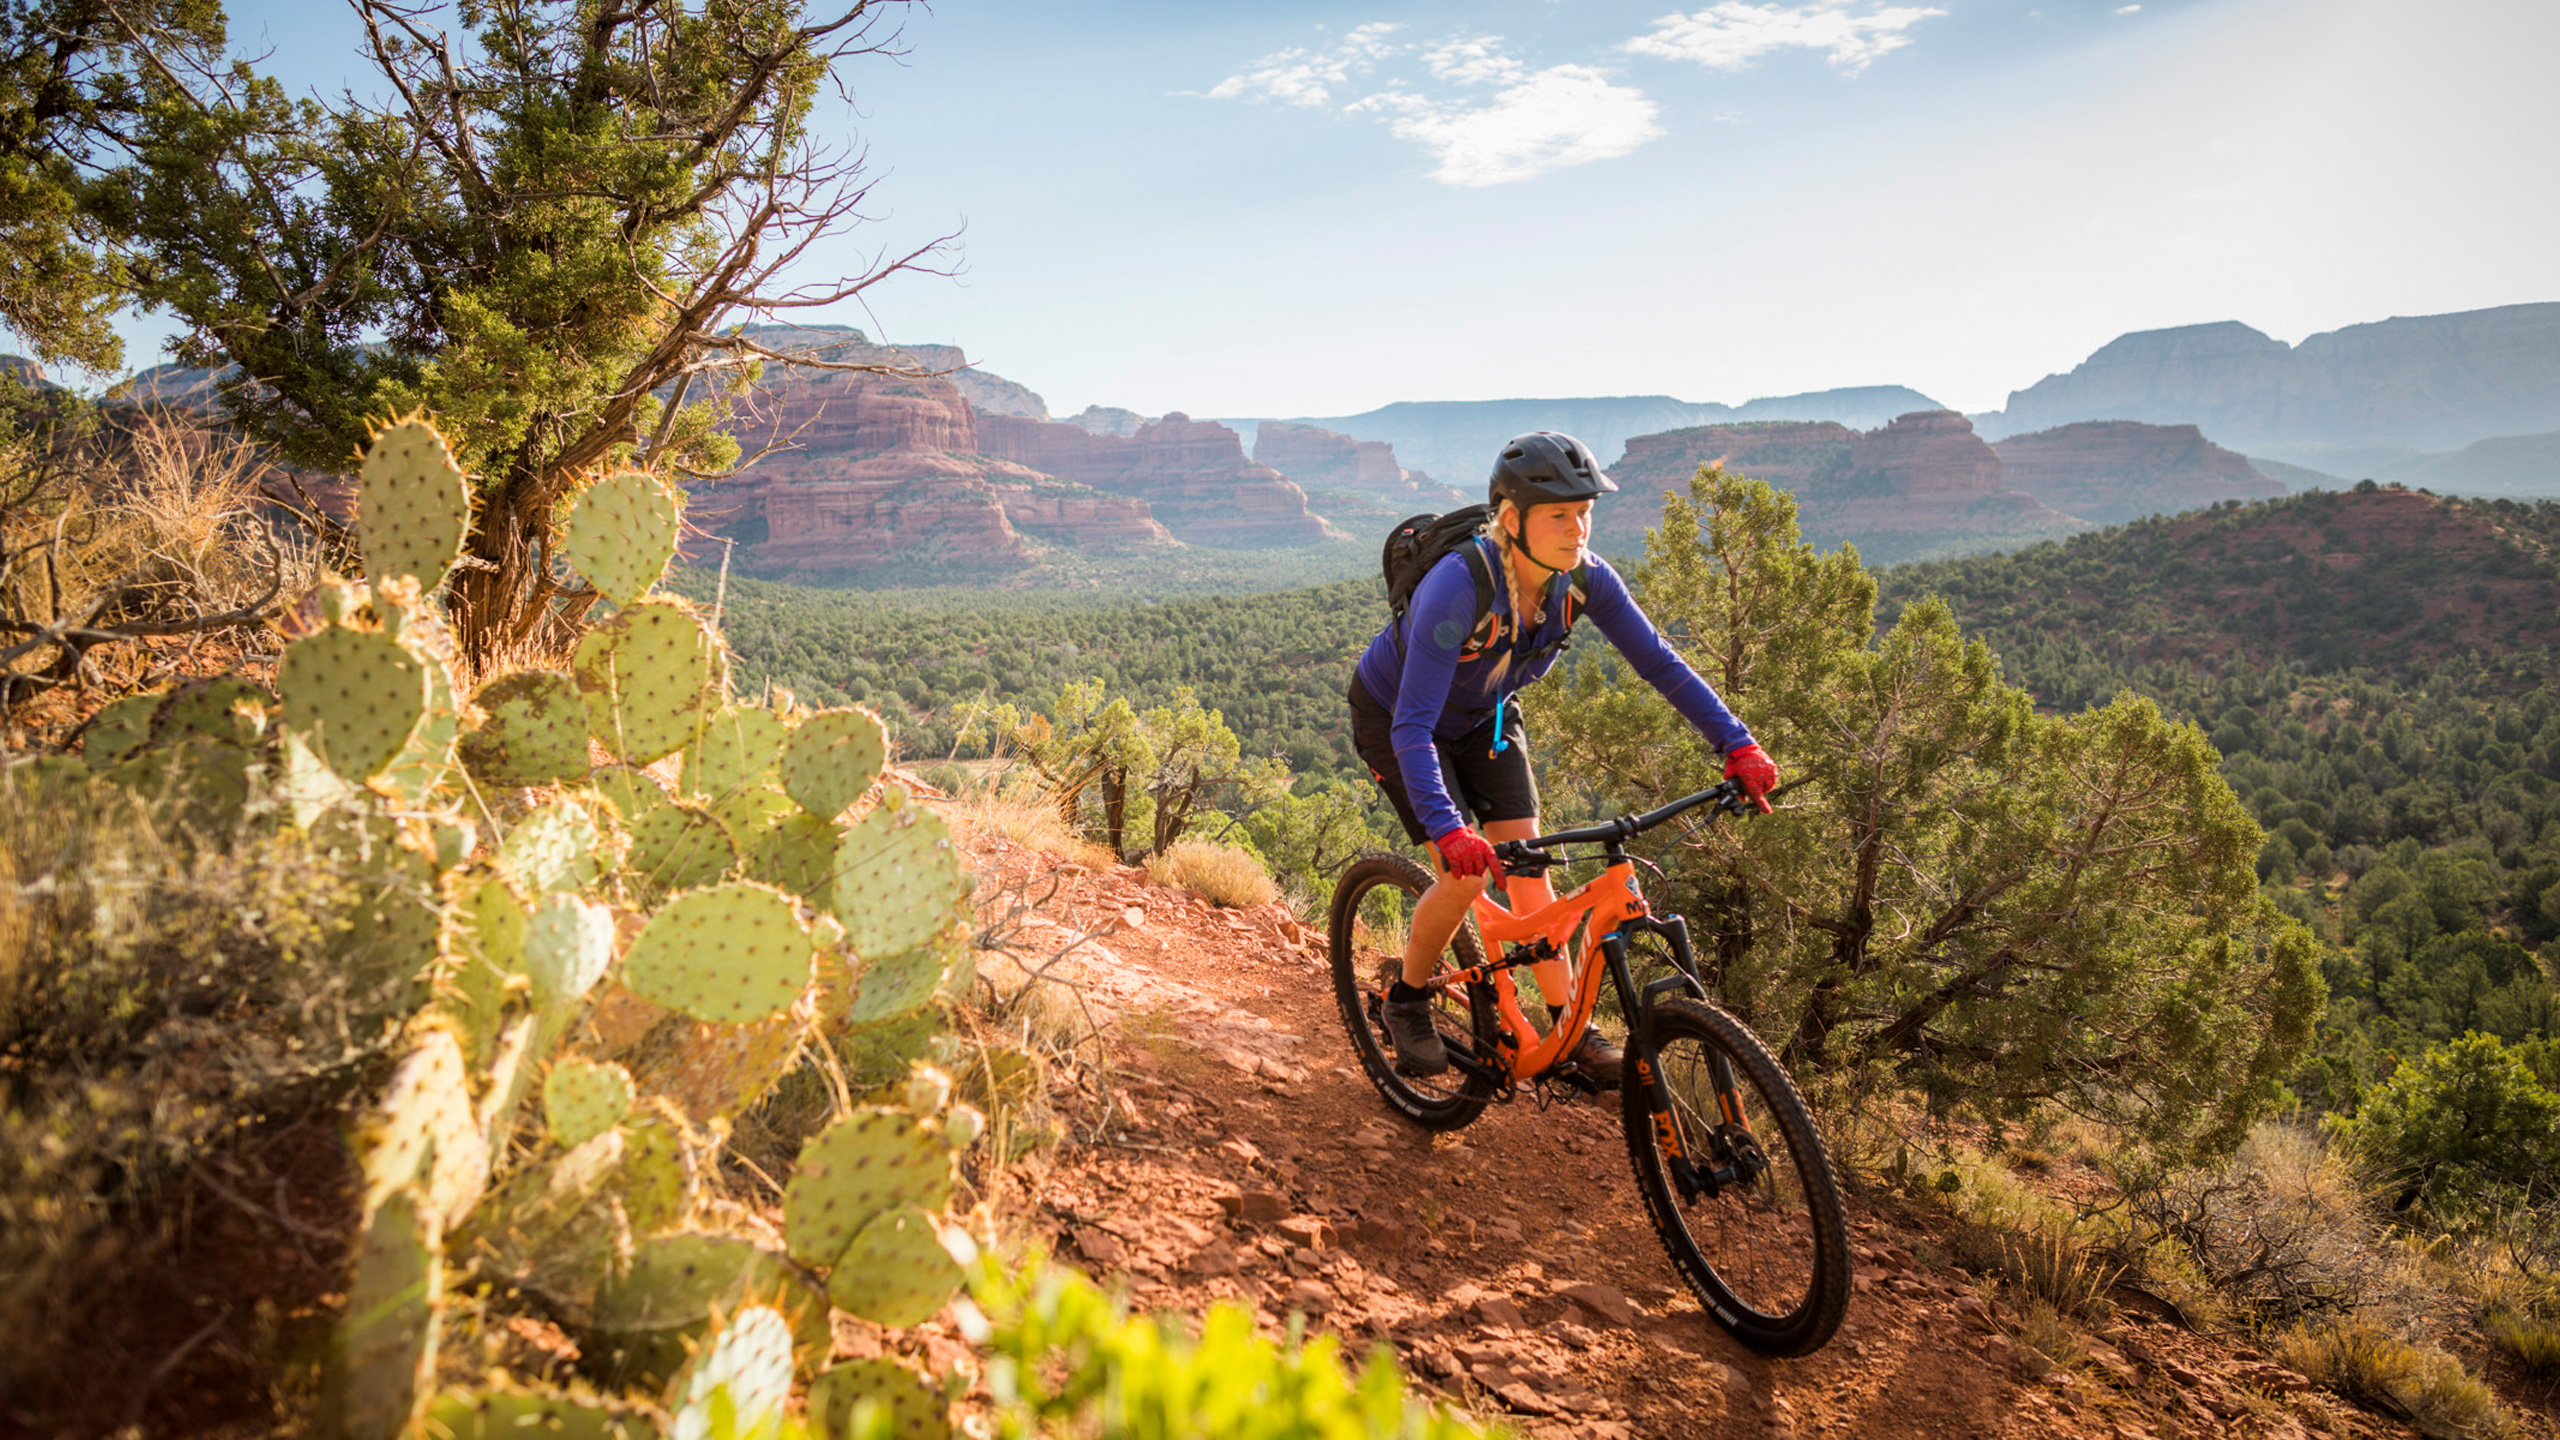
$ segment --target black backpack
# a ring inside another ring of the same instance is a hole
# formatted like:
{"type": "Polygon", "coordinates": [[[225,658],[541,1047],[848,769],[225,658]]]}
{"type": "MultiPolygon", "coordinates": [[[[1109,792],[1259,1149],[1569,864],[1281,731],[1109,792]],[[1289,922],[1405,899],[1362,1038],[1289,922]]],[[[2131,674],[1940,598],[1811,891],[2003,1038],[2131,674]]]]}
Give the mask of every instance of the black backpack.
{"type": "MultiPolygon", "coordinates": [[[[1473,660],[1499,638],[1499,618],[1494,610],[1495,581],[1483,546],[1474,542],[1491,514],[1491,505],[1478,503],[1439,516],[1427,513],[1408,517],[1391,531],[1382,550],[1382,568],[1390,609],[1397,623],[1402,622],[1416,588],[1435,565],[1453,550],[1463,554],[1475,588],[1477,623],[1460,652],[1460,660],[1473,660]]],[[[1588,595],[1588,563],[1571,570],[1564,599],[1563,627],[1552,649],[1563,649],[1588,595]]],[[[1548,653],[1542,649],[1533,661],[1548,653]]]]}

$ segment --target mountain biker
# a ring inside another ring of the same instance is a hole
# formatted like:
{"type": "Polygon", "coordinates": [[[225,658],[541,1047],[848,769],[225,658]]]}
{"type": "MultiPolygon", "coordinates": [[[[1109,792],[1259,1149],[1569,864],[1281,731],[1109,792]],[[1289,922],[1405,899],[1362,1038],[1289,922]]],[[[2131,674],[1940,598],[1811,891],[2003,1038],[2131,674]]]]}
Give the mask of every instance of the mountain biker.
{"type": "MultiPolygon", "coordinates": [[[[1489,637],[1463,544],[1440,559],[1420,581],[1405,612],[1374,637],[1358,664],[1349,690],[1354,746],[1397,811],[1412,842],[1431,846],[1436,876],[1411,915],[1401,978],[1389,988],[1384,1014],[1400,1072],[1429,1077],[1449,1068],[1425,980],[1498,866],[1492,843],[1537,835],[1538,797],[1515,693],[1550,670],[1572,621],[1570,591],[1578,567],[1587,567],[1586,609],[1611,644],[1726,758],[1725,772],[1763,812],[1778,769],[1708,683],[1667,644],[1609,565],[1588,549],[1595,498],[1618,490],[1581,441],[1541,430],[1506,443],[1491,472],[1488,523],[1475,539],[1496,578],[1489,637]]],[[[1588,1028],[1571,1058],[1593,1081],[1614,1087],[1623,1065],[1620,1049],[1588,1028]]],[[[1506,882],[1511,909],[1525,914],[1553,902],[1553,889],[1543,876],[1512,876],[1506,882]]],[[[1557,958],[1532,968],[1552,1019],[1568,994],[1564,962],[1557,958]]]]}

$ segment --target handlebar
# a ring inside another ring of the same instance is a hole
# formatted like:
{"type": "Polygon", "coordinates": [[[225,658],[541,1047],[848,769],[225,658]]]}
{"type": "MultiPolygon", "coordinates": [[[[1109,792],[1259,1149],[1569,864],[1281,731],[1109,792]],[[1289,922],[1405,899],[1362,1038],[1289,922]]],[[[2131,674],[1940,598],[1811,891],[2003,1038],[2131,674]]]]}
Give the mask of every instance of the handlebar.
{"type": "Polygon", "coordinates": [[[1543,851],[1565,845],[1600,844],[1614,848],[1699,806],[1710,805],[1719,813],[1740,815],[1749,804],[1739,784],[1729,780],[1642,814],[1623,815],[1598,824],[1494,845],[1494,851],[1508,873],[1529,873],[1566,862],[1543,851]]]}

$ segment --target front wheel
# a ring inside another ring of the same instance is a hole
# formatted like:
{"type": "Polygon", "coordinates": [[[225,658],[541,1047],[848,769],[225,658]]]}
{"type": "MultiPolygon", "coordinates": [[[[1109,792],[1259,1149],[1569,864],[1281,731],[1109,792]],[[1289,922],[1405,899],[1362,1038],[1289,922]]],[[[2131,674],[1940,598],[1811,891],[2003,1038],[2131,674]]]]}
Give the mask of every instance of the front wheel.
{"type": "Polygon", "coordinates": [[[1803,1356],[1827,1344],[1844,1317],[1850,1286],[1850,1263],[1843,1207],[1833,1172],[1804,1101],[1774,1057],[1747,1027],[1716,1006],[1669,998],[1649,1009],[1640,1054],[1656,1067],[1670,1099],[1670,1115],[1656,1117],[1654,1088],[1632,1069],[1624,1085],[1624,1118],[1633,1169],[1658,1234],[1682,1276],[1720,1324],[1753,1351],[1774,1356],[1803,1356]],[[1682,1156],[1693,1184],[1683,1185],[1682,1156]]]}
{"type": "MultiPolygon", "coordinates": [[[[1372,853],[1349,866],[1338,883],[1330,909],[1330,950],[1334,985],[1340,1012],[1363,1070],[1384,1099],[1415,1123],[1432,1130],[1457,1129],[1476,1118],[1492,1094],[1492,1086],[1455,1065],[1437,1077],[1417,1077],[1398,1072],[1382,1012],[1387,985],[1399,978],[1414,903],[1434,879],[1423,867],[1405,856],[1372,853]]],[[[1491,985],[1476,984],[1463,996],[1435,987],[1435,1025],[1448,1052],[1496,1068],[1496,1014],[1491,985]]],[[[1476,965],[1480,953],[1470,929],[1462,923],[1438,961],[1441,974],[1476,965]]]]}

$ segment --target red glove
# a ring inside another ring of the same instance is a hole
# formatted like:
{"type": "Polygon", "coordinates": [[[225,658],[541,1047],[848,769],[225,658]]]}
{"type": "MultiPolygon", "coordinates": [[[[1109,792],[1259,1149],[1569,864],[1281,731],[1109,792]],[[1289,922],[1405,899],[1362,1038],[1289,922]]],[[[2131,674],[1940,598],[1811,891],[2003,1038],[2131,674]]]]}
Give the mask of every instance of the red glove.
{"type": "Polygon", "coordinates": [[[1771,807],[1766,798],[1767,793],[1779,782],[1779,770],[1758,744],[1752,743],[1737,748],[1726,756],[1725,778],[1736,782],[1759,813],[1771,813],[1771,807]]]}
{"type": "Polygon", "coordinates": [[[1494,848],[1482,835],[1470,828],[1462,826],[1436,838],[1433,843],[1451,874],[1464,877],[1491,874],[1498,868],[1498,861],[1494,848]]]}

